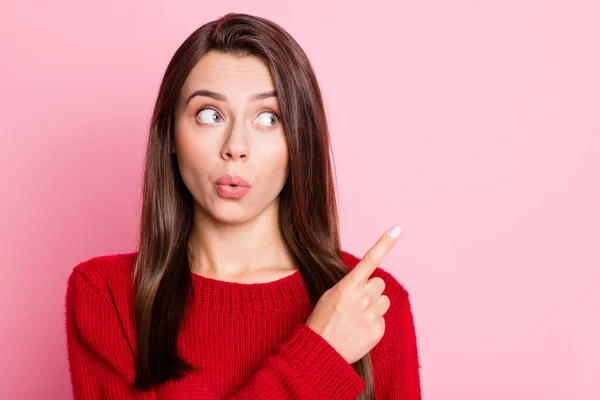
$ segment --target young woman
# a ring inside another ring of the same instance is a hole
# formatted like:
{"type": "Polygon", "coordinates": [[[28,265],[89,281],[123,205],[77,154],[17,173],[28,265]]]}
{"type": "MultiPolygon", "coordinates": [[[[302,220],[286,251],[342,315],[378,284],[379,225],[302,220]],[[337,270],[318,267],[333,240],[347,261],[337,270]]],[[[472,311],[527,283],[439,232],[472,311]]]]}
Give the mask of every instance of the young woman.
{"type": "Polygon", "coordinates": [[[76,265],[69,279],[65,303],[69,362],[75,399],[417,399],[421,397],[416,337],[408,293],[392,275],[377,266],[398,238],[399,229],[390,230],[360,259],[340,249],[337,208],[331,164],[329,134],[321,93],[309,60],[294,39],[278,25],[266,19],[245,14],[230,14],[200,27],[178,49],[169,64],[161,84],[152,119],[146,156],[140,240],[135,253],[98,256],[76,265]]]}

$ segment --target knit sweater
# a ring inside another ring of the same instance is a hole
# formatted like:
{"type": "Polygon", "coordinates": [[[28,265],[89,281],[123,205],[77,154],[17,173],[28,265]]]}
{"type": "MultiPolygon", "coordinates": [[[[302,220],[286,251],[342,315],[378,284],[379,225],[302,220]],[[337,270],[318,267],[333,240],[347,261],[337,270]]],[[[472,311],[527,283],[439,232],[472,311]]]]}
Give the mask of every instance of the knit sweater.
{"type": "MultiPolygon", "coordinates": [[[[72,393],[75,399],[138,399],[142,400],[175,399],[179,400],[224,399],[355,399],[365,389],[365,382],[333,346],[305,323],[313,309],[300,270],[272,282],[248,284],[216,280],[192,273],[192,301],[186,312],[177,341],[178,353],[184,360],[202,368],[181,378],[153,386],[148,392],[133,388],[136,345],[129,286],[136,253],[99,256],[80,263],[73,268],[68,280],[65,302],[66,336],[72,393]]],[[[416,400],[421,398],[418,356],[415,330],[408,293],[392,275],[378,267],[370,277],[381,277],[387,283],[383,293],[390,298],[391,304],[385,316],[385,335],[370,352],[374,372],[375,400],[398,399],[416,400]]],[[[349,253],[341,252],[345,264],[351,269],[361,260],[349,253]]]]}

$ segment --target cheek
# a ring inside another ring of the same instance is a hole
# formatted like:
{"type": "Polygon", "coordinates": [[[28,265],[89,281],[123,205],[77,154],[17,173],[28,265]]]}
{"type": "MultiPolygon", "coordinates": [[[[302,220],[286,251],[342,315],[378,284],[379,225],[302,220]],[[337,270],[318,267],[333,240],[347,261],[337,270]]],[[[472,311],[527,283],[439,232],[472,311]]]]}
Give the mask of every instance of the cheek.
{"type": "Polygon", "coordinates": [[[189,135],[184,134],[177,137],[177,158],[179,169],[185,184],[189,191],[197,194],[204,189],[201,186],[206,179],[206,177],[211,168],[210,163],[214,157],[210,156],[209,146],[191,139],[189,135]]]}
{"type": "Polygon", "coordinates": [[[177,155],[179,161],[180,167],[187,170],[189,169],[193,170],[198,168],[202,162],[202,160],[206,159],[202,153],[202,148],[192,141],[184,137],[178,142],[177,155]]]}
{"type": "Polygon", "coordinates": [[[262,160],[267,160],[264,165],[265,170],[270,177],[275,182],[282,185],[285,181],[287,174],[289,159],[287,146],[282,145],[281,146],[273,147],[265,154],[260,155],[262,160]]]}
{"type": "Polygon", "coordinates": [[[189,126],[187,120],[181,119],[177,121],[175,137],[177,156],[181,168],[188,170],[195,170],[206,171],[206,168],[202,168],[205,163],[207,162],[211,147],[211,143],[207,142],[193,126],[189,126]]]}

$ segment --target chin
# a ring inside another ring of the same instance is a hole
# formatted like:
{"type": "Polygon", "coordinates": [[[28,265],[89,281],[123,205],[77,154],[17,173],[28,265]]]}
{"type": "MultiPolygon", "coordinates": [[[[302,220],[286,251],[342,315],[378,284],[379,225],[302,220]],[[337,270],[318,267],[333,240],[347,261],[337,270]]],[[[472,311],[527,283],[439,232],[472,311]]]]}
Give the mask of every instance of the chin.
{"type": "Polygon", "coordinates": [[[210,214],[213,219],[221,223],[226,224],[237,224],[245,222],[253,218],[249,218],[245,212],[238,208],[236,211],[235,207],[229,207],[225,206],[213,211],[210,214]]]}
{"type": "Polygon", "coordinates": [[[217,216],[213,216],[213,218],[217,221],[222,224],[229,225],[234,225],[246,222],[247,220],[248,219],[240,218],[232,218],[234,217],[222,218],[217,216]]]}

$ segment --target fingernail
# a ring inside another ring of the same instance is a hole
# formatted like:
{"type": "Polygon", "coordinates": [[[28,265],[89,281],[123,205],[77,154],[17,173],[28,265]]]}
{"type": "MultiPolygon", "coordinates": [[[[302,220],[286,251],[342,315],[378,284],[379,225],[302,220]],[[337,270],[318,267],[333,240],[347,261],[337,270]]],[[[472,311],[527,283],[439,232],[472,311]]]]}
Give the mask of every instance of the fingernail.
{"type": "Polygon", "coordinates": [[[394,228],[390,231],[389,235],[390,237],[395,239],[396,238],[400,235],[401,231],[401,228],[398,226],[394,226],[394,228]]]}

